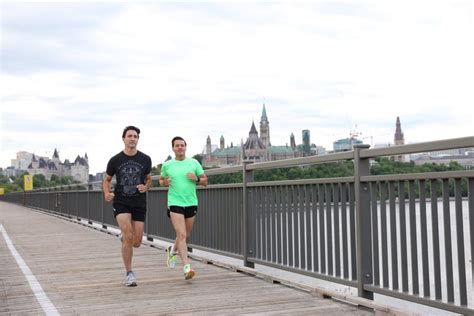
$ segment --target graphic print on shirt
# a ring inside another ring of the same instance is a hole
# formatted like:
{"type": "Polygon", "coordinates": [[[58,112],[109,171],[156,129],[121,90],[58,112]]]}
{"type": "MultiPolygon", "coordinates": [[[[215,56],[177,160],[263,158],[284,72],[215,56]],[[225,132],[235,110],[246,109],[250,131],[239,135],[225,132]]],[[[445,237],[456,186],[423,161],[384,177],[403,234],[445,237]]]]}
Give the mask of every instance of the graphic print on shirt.
{"type": "Polygon", "coordinates": [[[135,161],[127,161],[119,167],[120,183],[123,187],[123,194],[126,196],[132,196],[138,194],[137,186],[142,182],[143,166],[135,161]]]}

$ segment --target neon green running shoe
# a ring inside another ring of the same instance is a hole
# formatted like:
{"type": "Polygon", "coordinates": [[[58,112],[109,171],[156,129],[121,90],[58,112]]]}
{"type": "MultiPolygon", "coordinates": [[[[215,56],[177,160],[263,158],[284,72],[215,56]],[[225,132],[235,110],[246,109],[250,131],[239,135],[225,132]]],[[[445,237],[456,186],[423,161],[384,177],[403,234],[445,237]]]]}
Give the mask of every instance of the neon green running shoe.
{"type": "Polygon", "coordinates": [[[184,273],[184,276],[185,280],[188,280],[194,277],[195,273],[195,271],[191,269],[191,265],[190,264],[186,264],[183,269],[184,273]]]}
{"type": "Polygon", "coordinates": [[[166,250],[167,256],[167,266],[170,268],[175,268],[177,260],[176,255],[172,250],[172,246],[168,246],[166,250]]]}

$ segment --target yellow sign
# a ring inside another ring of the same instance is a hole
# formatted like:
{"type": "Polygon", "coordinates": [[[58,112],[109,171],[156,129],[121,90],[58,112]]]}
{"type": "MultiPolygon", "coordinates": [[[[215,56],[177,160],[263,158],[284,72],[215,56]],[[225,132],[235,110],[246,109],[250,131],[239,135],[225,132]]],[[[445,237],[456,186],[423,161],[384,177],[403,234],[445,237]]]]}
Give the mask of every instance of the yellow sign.
{"type": "Polygon", "coordinates": [[[4,195],[5,191],[4,193],[4,188],[0,188],[0,195],[4,195]]]}
{"type": "Polygon", "coordinates": [[[29,191],[33,190],[33,177],[30,175],[24,175],[24,191],[29,191]]]}

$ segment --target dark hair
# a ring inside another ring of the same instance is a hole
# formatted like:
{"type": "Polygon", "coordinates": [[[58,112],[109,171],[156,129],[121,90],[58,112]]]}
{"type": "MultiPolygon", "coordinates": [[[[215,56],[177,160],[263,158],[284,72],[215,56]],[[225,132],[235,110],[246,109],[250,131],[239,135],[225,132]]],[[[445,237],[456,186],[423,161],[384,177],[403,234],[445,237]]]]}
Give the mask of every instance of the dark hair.
{"type": "Polygon", "coordinates": [[[125,138],[125,136],[127,132],[127,131],[132,130],[136,131],[139,137],[140,131],[140,129],[134,126],[127,126],[123,131],[122,138],[125,138]]]}
{"type": "Polygon", "coordinates": [[[186,142],[182,137],[178,136],[177,136],[173,138],[172,141],[172,147],[174,147],[174,144],[175,140],[180,140],[184,141],[185,145],[186,146],[187,146],[186,142]]]}

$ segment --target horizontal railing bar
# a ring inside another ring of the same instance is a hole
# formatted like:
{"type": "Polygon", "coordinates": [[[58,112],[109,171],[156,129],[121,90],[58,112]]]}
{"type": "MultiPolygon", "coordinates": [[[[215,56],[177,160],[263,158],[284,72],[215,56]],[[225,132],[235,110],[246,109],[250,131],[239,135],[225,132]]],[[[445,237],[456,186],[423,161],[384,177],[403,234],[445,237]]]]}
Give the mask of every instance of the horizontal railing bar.
{"type": "Polygon", "coordinates": [[[223,256],[230,257],[236,259],[243,260],[243,255],[229,252],[219,250],[207,247],[201,246],[196,245],[191,243],[188,243],[187,245],[192,248],[194,249],[208,252],[223,256]]]}
{"type": "Polygon", "coordinates": [[[446,150],[453,149],[474,147],[474,136],[473,136],[459,138],[449,139],[427,142],[411,144],[380,148],[372,149],[367,149],[361,150],[360,155],[361,158],[371,158],[385,156],[401,155],[402,154],[419,153],[446,150]]]}
{"type": "Polygon", "coordinates": [[[197,186],[197,189],[204,190],[214,189],[231,188],[242,188],[244,184],[240,183],[231,183],[229,184],[210,184],[204,187],[205,186],[197,186]]]}
{"type": "Polygon", "coordinates": [[[247,184],[247,187],[273,186],[290,185],[296,185],[317,184],[325,184],[329,183],[330,184],[335,183],[333,184],[342,183],[350,183],[354,182],[354,177],[340,177],[338,178],[328,178],[312,179],[292,180],[272,181],[252,182],[247,184]]]}
{"type": "Polygon", "coordinates": [[[323,280],[340,284],[352,287],[357,287],[357,281],[352,281],[352,280],[335,277],[310,271],[305,270],[301,270],[290,267],[269,262],[253,258],[248,258],[248,261],[258,264],[274,268],[308,276],[316,278],[323,280]]]}
{"type": "Polygon", "coordinates": [[[242,172],[243,168],[243,166],[241,165],[236,165],[236,166],[220,168],[206,169],[204,170],[206,174],[206,175],[210,176],[215,175],[226,174],[242,172]]]}
{"type": "Polygon", "coordinates": [[[467,307],[452,304],[437,300],[433,300],[431,299],[418,296],[390,290],[371,285],[364,285],[364,289],[375,293],[408,301],[429,306],[436,308],[466,315],[472,315],[474,312],[474,310],[467,307]]]}
{"type": "Polygon", "coordinates": [[[437,172],[415,173],[404,174],[384,175],[362,176],[359,179],[363,182],[389,181],[415,180],[440,179],[463,178],[474,178],[474,171],[470,170],[464,170],[462,171],[449,171],[437,172]]]}
{"type": "Polygon", "coordinates": [[[353,151],[349,151],[345,152],[323,155],[312,156],[297,158],[293,158],[273,161],[265,162],[261,162],[249,164],[247,167],[248,170],[256,170],[278,168],[283,168],[297,166],[314,164],[332,162],[349,160],[353,159],[354,155],[353,151]]]}

